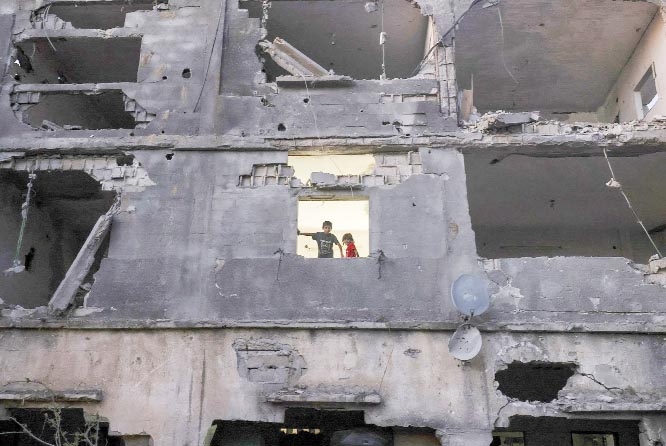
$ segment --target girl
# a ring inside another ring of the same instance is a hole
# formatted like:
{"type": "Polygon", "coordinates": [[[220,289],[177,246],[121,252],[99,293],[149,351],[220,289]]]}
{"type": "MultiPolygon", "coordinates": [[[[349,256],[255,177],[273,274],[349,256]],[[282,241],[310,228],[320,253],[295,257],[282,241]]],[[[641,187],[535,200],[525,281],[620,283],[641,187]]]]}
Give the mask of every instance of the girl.
{"type": "Polygon", "coordinates": [[[353,237],[352,237],[351,233],[347,233],[343,235],[342,241],[343,245],[346,245],[346,253],[345,257],[349,258],[354,257],[359,257],[359,255],[354,243],[353,237]]]}

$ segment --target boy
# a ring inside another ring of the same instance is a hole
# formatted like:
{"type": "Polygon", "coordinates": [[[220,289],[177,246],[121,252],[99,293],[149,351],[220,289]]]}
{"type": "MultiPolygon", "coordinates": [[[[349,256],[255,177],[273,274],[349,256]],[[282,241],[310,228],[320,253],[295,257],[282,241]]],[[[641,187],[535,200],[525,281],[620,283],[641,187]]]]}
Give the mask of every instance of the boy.
{"type": "Polygon", "coordinates": [[[340,250],[340,257],[344,257],[342,247],[335,235],[331,234],[332,224],[330,221],[323,221],[322,228],[323,232],[309,233],[301,232],[297,229],[297,235],[311,236],[317,243],[318,247],[318,258],[333,258],[333,246],[334,244],[338,246],[340,250]]]}

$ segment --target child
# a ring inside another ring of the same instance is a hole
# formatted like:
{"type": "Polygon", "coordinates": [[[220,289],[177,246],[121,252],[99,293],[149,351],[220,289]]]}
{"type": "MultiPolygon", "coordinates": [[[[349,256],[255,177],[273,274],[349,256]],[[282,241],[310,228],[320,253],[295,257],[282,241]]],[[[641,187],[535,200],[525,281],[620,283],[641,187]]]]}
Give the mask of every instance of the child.
{"type": "Polygon", "coordinates": [[[352,237],[351,233],[347,233],[343,235],[342,243],[347,246],[346,247],[346,256],[347,258],[354,257],[359,257],[359,255],[354,243],[353,237],[352,237]]]}
{"type": "Polygon", "coordinates": [[[318,247],[318,258],[333,258],[333,246],[334,244],[338,246],[340,250],[340,256],[344,257],[341,244],[339,242],[336,236],[330,233],[332,229],[332,223],[329,221],[323,221],[322,228],[323,232],[309,233],[301,232],[297,229],[297,235],[311,236],[317,243],[318,247]]]}

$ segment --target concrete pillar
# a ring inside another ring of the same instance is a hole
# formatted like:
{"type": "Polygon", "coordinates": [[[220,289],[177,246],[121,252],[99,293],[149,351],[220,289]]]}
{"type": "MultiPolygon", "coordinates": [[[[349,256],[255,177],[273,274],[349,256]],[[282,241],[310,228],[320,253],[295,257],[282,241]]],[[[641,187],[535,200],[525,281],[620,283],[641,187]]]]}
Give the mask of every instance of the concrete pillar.
{"type": "Polygon", "coordinates": [[[662,446],[666,445],[666,416],[647,416],[642,419],[639,425],[639,438],[640,446],[662,446]]]}

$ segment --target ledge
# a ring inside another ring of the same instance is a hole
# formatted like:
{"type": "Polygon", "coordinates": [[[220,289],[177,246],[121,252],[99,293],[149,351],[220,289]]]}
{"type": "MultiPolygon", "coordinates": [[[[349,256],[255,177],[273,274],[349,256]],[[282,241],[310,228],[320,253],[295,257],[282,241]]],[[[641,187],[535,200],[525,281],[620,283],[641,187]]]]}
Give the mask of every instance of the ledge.
{"type": "Polygon", "coordinates": [[[59,391],[37,390],[15,390],[8,389],[4,390],[0,390],[0,401],[42,402],[101,402],[103,398],[102,390],[73,390],[59,391]]]}
{"type": "Polygon", "coordinates": [[[266,395],[265,401],[276,404],[294,404],[292,403],[321,405],[332,404],[351,404],[374,405],[381,404],[382,401],[380,395],[375,391],[370,391],[359,389],[352,389],[346,390],[342,388],[333,390],[317,389],[303,389],[293,388],[276,392],[266,395]]]}

